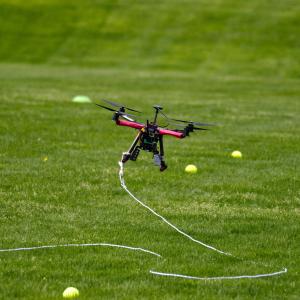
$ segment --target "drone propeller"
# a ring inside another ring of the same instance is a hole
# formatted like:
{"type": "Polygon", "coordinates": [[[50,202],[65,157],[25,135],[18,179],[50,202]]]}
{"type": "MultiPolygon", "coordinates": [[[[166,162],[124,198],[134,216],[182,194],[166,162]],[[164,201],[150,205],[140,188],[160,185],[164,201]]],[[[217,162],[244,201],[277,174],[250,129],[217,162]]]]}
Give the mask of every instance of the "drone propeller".
{"type": "Polygon", "coordinates": [[[131,122],[135,122],[135,120],[127,116],[129,115],[125,114],[122,114],[122,117],[131,122]]]}
{"type": "Polygon", "coordinates": [[[135,121],[129,117],[136,117],[136,116],[132,114],[128,114],[120,111],[117,111],[111,108],[95,103],[95,105],[96,105],[103,108],[108,110],[111,111],[115,112],[123,117],[129,121],[135,121]]]}
{"type": "Polygon", "coordinates": [[[105,109],[106,109],[110,111],[114,111],[115,113],[115,110],[111,108],[104,106],[96,103],[94,104],[105,109]]]}
{"type": "Polygon", "coordinates": [[[170,118],[170,120],[178,122],[186,123],[188,124],[200,126],[215,126],[215,124],[208,123],[204,123],[191,121],[187,121],[178,119],[174,119],[170,118]]]}
{"type": "Polygon", "coordinates": [[[209,129],[203,128],[193,127],[193,130],[207,130],[209,129]]]}
{"type": "Polygon", "coordinates": [[[141,113],[140,111],[127,107],[125,105],[111,101],[104,99],[102,99],[103,101],[113,106],[121,108],[124,108],[128,110],[136,112],[141,113]]]}
{"type": "Polygon", "coordinates": [[[182,126],[186,126],[186,125],[174,123],[174,121],[176,122],[180,122],[186,124],[194,126],[194,125],[199,126],[215,126],[215,124],[206,123],[202,123],[198,122],[188,121],[177,119],[170,118],[162,112],[160,110],[160,114],[167,119],[169,123],[173,123],[173,125],[182,126]]]}

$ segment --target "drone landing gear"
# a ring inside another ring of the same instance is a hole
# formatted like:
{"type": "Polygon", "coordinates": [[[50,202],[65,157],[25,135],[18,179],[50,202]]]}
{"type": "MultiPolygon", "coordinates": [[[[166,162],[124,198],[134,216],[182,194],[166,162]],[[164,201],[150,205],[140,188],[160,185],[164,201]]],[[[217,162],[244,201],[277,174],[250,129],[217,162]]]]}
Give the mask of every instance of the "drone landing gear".
{"type": "Polygon", "coordinates": [[[129,160],[136,161],[137,159],[141,149],[149,152],[153,152],[153,154],[154,164],[155,164],[160,167],[161,172],[168,168],[164,160],[164,155],[163,138],[161,135],[158,137],[159,145],[159,152],[156,145],[157,139],[151,144],[152,143],[145,143],[143,137],[141,136],[145,133],[142,131],[140,131],[133,142],[128,151],[123,153],[122,158],[122,163],[125,163],[129,160]],[[141,145],[137,146],[139,141],[141,141],[141,145]]]}
{"type": "Polygon", "coordinates": [[[167,170],[167,166],[164,160],[164,150],[163,141],[163,137],[161,134],[159,137],[159,143],[160,157],[161,161],[160,166],[160,171],[163,172],[166,168],[167,170]]]}
{"type": "Polygon", "coordinates": [[[159,136],[159,152],[156,150],[154,153],[153,160],[154,158],[154,164],[155,164],[160,167],[160,171],[163,172],[166,168],[167,170],[167,166],[164,160],[164,152],[163,141],[163,137],[161,136],[159,136]]]}
{"type": "Polygon", "coordinates": [[[136,161],[137,158],[139,154],[140,150],[140,149],[137,145],[140,139],[142,133],[140,131],[133,142],[128,151],[129,152],[124,152],[122,156],[122,162],[124,163],[128,161],[129,159],[135,161],[136,161]]]}
{"type": "Polygon", "coordinates": [[[161,154],[155,153],[153,157],[154,164],[160,167],[160,169],[161,173],[163,171],[167,168],[167,166],[164,160],[163,161],[163,156],[159,155],[161,154]]]}
{"type": "Polygon", "coordinates": [[[140,148],[137,146],[131,154],[130,156],[130,160],[135,161],[136,161],[138,156],[140,152],[140,148]]]}
{"type": "Polygon", "coordinates": [[[163,172],[166,168],[167,170],[167,166],[164,161],[162,161],[160,167],[160,171],[163,172]]]}

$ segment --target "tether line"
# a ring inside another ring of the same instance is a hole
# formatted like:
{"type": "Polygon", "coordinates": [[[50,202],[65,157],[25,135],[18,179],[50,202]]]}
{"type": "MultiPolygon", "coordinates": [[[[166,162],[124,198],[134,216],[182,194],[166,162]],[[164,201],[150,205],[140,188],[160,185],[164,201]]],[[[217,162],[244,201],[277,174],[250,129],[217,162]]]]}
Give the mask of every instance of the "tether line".
{"type": "MultiPolygon", "coordinates": [[[[181,234],[194,242],[203,246],[220,254],[236,258],[241,260],[241,258],[235,256],[230,253],[220,250],[214,247],[194,238],[178,228],[150,207],[137,198],[127,187],[125,183],[124,174],[124,164],[121,160],[119,163],[120,168],[119,173],[119,177],[122,188],[136,201],[141,205],[148,210],[153,214],[158,217],[165,223],[181,234]]],[[[177,277],[178,278],[200,280],[229,280],[258,278],[268,277],[280,275],[287,272],[287,267],[282,270],[277,272],[260,274],[248,275],[227,276],[207,277],[199,277],[179,274],[159,272],[151,270],[149,272],[152,274],[159,276],[177,277]]],[[[251,263],[258,264],[258,263],[251,261],[251,263]]]]}
{"type": "Polygon", "coordinates": [[[138,251],[154,255],[154,256],[161,257],[161,255],[152,251],[142,248],[138,247],[134,247],[123,245],[104,243],[85,243],[81,244],[67,244],[47,245],[36,246],[30,247],[12,248],[4,249],[0,249],[0,252],[12,252],[25,251],[29,251],[43,249],[63,248],[66,247],[95,247],[99,246],[110,247],[121,248],[130,250],[134,251],[138,251]]]}

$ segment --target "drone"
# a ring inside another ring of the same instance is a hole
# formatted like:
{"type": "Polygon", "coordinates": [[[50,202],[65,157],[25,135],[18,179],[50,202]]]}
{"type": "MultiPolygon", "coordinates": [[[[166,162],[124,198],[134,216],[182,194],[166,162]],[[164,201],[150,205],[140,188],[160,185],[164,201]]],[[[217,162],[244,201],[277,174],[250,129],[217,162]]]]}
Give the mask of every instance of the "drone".
{"type": "Polygon", "coordinates": [[[162,112],[163,108],[159,105],[154,105],[154,116],[153,121],[146,120],[145,124],[136,121],[135,119],[140,117],[127,112],[125,110],[136,113],[142,113],[139,111],[125,106],[125,105],[104,99],[102,101],[118,109],[116,109],[95,103],[97,106],[113,112],[112,120],[115,121],[116,125],[130,127],[138,130],[138,133],[127,152],[123,152],[121,162],[125,163],[129,160],[136,161],[141,150],[153,153],[154,164],[160,167],[161,172],[167,169],[167,165],[164,158],[164,151],[163,136],[167,135],[182,139],[188,136],[193,132],[197,130],[209,130],[201,127],[214,126],[214,124],[205,123],[169,118],[162,112]],[[157,123],[158,115],[161,115],[167,122],[167,126],[159,126],[157,123]],[[182,127],[179,129],[171,129],[165,128],[170,125],[172,127],[182,127]]]}

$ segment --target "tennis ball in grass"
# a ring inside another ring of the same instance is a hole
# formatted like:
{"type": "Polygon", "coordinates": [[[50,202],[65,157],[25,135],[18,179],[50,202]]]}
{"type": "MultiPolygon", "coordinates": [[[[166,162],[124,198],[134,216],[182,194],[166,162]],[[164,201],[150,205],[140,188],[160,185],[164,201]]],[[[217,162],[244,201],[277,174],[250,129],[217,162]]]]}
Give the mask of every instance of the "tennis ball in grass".
{"type": "Polygon", "coordinates": [[[242,158],[242,153],[241,152],[236,150],[237,151],[233,151],[231,154],[232,157],[235,158],[242,158]]]}
{"type": "Polygon", "coordinates": [[[191,165],[187,165],[185,169],[185,172],[188,173],[192,174],[197,173],[197,167],[195,165],[189,164],[191,165]]]}
{"type": "Polygon", "coordinates": [[[67,299],[71,299],[75,298],[79,296],[79,292],[77,288],[73,287],[68,287],[68,289],[67,287],[63,293],[63,298],[67,299]]]}

